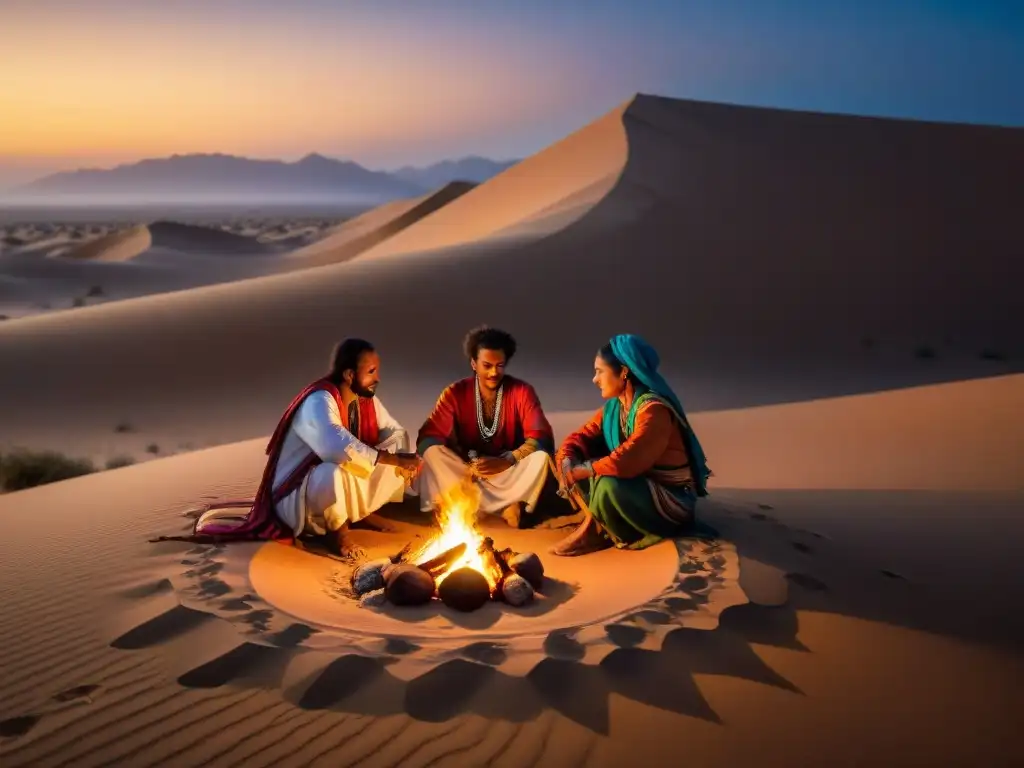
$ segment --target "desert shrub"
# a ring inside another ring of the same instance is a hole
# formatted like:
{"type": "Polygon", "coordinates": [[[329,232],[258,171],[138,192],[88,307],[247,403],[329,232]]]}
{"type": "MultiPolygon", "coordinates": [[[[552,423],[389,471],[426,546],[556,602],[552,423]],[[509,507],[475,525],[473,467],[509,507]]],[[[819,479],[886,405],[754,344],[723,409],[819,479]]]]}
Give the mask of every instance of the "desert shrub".
{"type": "Polygon", "coordinates": [[[130,423],[126,422],[120,422],[115,426],[114,431],[117,433],[128,433],[134,431],[133,427],[130,423]]]}
{"type": "Polygon", "coordinates": [[[933,347],[926,345],[921,345],[915,351],[915,356],[919,359],[934,359],[937,355],[935,350],[933,347]]]}
{"type": "Polygon", "coordinates": [[[85,294],[86,298],[99,297],[103,296],[104,292],[102,286],[98,285],[94,285],[89,288],[85,294]]]}
{"type": "Polygon", "coordinates": [[[111,470],[132,465],[136,462],[133,457],[126,455],[113,456],[106,462],[105,467],[107,470],[111,470]]]}
{"type": "Polygon", "coordinates": [[[995,350],[986,348],[980,354],[981,359],[993,361],[1001,361],[1005,360],[1005,356],[1001,353],[995,350]]]}
{"type": "Polygon", "coordinates": [[[0,491],[16,491],[88,474],[97,470],[91,461],[67,456],[56,451],[32,451],[25,449],[16,449],[0,456],[0,491]]]}
{"type": "Polygon", "coordinates": [[[159,445],[154,443],[147,446],[146,449],[147,452],[154,455],[158,454],[160,450],[159,445]]]}

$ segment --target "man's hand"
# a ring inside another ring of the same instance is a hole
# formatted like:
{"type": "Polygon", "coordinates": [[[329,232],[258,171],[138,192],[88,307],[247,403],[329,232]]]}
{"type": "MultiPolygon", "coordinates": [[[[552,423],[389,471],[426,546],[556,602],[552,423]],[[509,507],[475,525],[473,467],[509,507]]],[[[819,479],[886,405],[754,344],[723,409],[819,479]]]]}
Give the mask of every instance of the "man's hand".
{"type": "Polygon", "coordinates": [[[414,479],[419,472],[422,466],[422,458],[415,454],[401,453],[393,454],[383,451],[379,453],[378,463],[394,466],[397,475],[410,479],[414,479]]]}
{"type": "Polygon", "coordinates": [[[499,474],[514,466],[514,462],[502,457],[482,457],[470,462],[471,470],[475,476],[485,478],[499,474]]]}

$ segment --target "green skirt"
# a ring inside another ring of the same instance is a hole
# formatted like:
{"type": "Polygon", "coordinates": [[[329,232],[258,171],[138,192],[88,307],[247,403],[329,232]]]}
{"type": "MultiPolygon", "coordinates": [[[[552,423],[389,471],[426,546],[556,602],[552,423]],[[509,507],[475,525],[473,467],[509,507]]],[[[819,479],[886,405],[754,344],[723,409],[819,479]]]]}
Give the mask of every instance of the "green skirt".
{"type": "Polygon", "coordinates": [[[666,486],[643,477],[625,478],[602,476],[590,480],[587,493],[589,510],[619,548],[642,549],[665,539],[685,535],[693,530],[696,495],[690,486],[666,486]]]}

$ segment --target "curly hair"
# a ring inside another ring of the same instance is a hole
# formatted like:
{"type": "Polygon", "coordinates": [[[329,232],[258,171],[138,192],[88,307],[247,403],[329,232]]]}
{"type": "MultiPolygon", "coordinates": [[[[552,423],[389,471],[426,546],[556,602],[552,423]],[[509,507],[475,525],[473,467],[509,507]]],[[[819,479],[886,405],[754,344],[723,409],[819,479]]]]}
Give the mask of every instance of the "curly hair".
{"type": "Polygon", "coordinates": [[[507,363],[511,360],[517,351],[517,343],[512,335],[504,331],[484,325],[471,330],[466,336],[463,345],[464,352],[471,361],[476,359],[480,349],[499,350],[504,351],[507,363]]]}

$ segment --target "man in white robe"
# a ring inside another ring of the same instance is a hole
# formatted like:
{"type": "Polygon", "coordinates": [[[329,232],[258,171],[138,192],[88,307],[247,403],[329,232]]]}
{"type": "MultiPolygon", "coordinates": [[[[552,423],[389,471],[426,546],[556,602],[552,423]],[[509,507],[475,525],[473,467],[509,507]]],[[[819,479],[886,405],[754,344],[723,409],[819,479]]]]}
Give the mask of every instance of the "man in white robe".
{"type": "Polygon", "coordinates": [[[338,400],[329,390],[321,389],[308,394],[298,407],[285,434],[272,485],[276,490],[314,453],[322,461],[306,473],[299,487],[279,500],[274,507],[278,517],[298,536],[305,534],[326,536],[330,548],[338,554],[346,553],[345,534],[351,524],[362,521],[388,503],[401,501],[419,467],[408,432],[393,418],[375,394],[379,379],[380,358],[369,342],[350,338],[337,347],[331,375],[347,412],[343,415],[338,400]],[[376,426],[369,431],[378,437],[373,445],[362,442],[356,434],[367,434],[367,424],[358,424],[360,420],[375,420],[376,426]],[[365,409],[372,402],[372,414],[365,409]]]}

